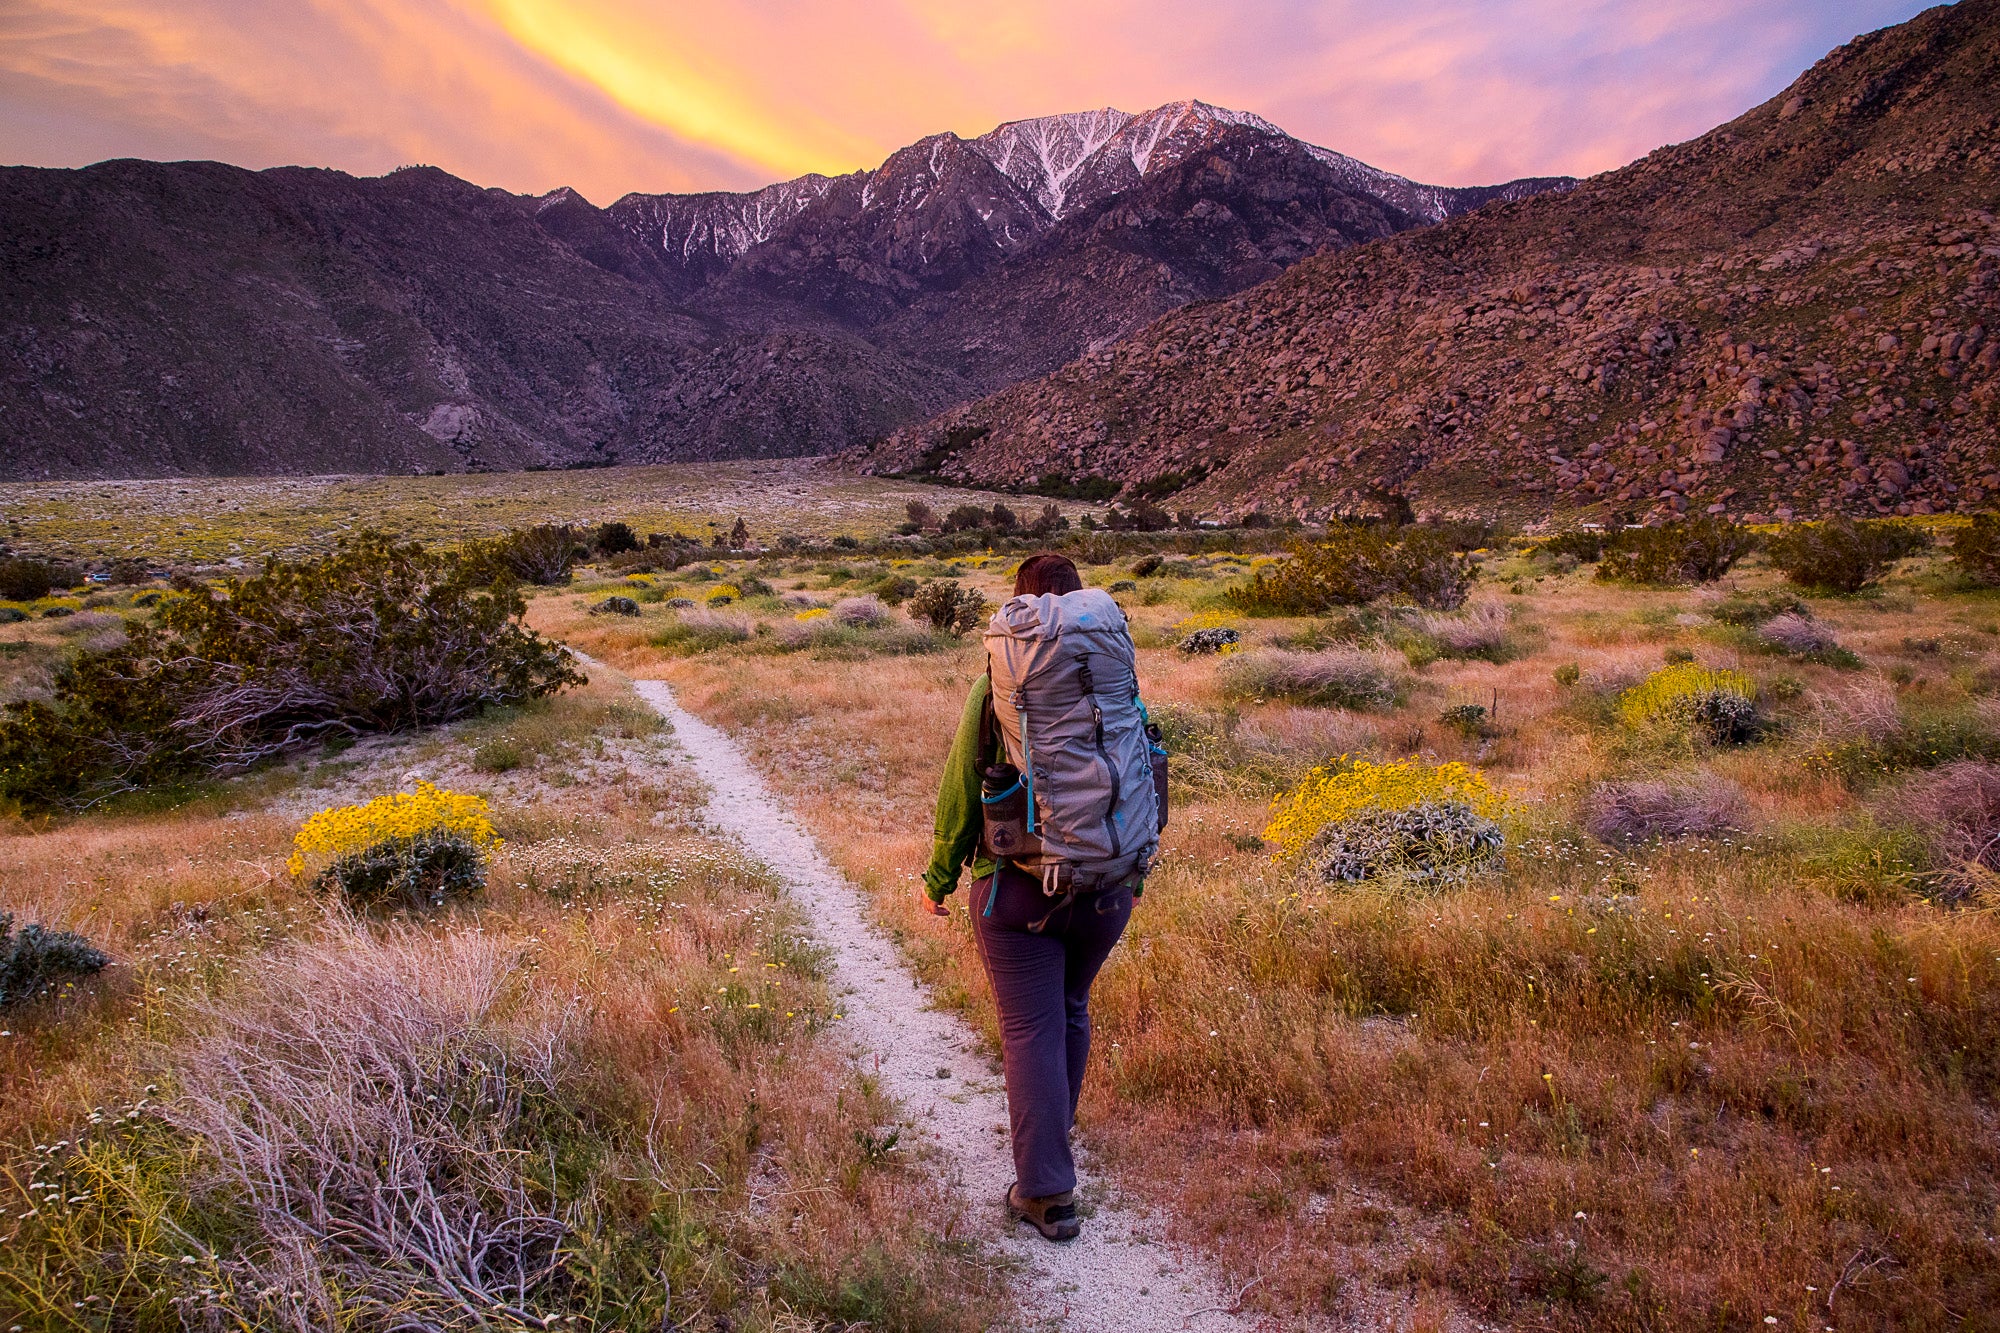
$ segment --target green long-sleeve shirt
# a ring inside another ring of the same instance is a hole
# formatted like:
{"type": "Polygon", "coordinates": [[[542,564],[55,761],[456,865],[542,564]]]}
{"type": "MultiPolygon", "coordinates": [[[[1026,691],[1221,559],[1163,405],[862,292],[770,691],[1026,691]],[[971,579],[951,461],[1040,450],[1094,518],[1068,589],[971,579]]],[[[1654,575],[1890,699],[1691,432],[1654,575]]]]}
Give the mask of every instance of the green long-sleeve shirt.
{"type": "Polygon", "coordinates": [[[934,849],[924,877],[926,895],[937,904],[956,889],[962,867],[970,860],[974,879],[993,873],[994,862],[980,851],[983,822],[981,795],[981,770],[999,758],[979,755],[982,714],[990,691],[988,678],[982,674],[972,685],[940,782],[934,822],[934,849]]]}

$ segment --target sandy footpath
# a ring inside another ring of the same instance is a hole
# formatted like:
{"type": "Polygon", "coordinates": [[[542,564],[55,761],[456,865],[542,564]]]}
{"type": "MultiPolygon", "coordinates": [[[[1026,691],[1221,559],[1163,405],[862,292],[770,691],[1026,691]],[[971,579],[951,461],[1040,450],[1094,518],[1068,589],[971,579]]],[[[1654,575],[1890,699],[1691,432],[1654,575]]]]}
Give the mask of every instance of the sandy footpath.
{"type": "Polygon", "coordinates": [[[1065,1247],[1043,1241],[1024,1225],[1009,1224],[1001,1201],[1013,1177],[1003,1089],[994,1065],[962,1020],[929,1007],[929,995],[905,966],[893,943],[871,926],[862,893],[829,862],[807,831],[790,816],[730,735],[683,710],[665,681],[633,681],[637,693],[671,723],[677,740],[711,791],[709,818],[780,876],[833,956],[833,984],[857,1061],[874,1071],[902,1110],[904,1139],[929,1144],[969,1203],[969,1219],[988,1222],[1000,1249],[1017,1264],[1022,1326],[1094,1333],[1201,1333],[1276,1327],[1269,1321],[1231,1313],[1238,1296],[1196,1259],[1164,1244],[1162,1220],[1079,1163],[1080,1192],[1087,1214],[1083,1236],[1065,1247]]]}

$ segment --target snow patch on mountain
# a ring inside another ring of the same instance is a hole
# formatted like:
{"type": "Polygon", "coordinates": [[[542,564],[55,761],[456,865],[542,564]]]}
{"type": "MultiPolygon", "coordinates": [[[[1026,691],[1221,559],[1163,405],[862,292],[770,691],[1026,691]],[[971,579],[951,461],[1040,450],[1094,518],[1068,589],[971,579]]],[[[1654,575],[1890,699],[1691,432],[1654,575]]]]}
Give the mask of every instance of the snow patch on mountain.
{"type": "Polygon", "coordinates": [[[807,206],[825,194],[835,179],[815,173],[747,192],[715,192],[685,195],[629,194],[612,206],[612,211],[628,227],[659,246],[662,251],[685,260],[712,257],[725,262],[766,241],[807,206]]]}
{"type": "Polygon", "coordinates": [[[1034,197],[1055,218],[1063,214],[1066,191],[1076,175],[1101,148],[1136,118],[1131,114],[1109,107],[1091,111],[1061,114],[1006,123],[972,141],[973,146],[1007,176],[1034,197]]]}

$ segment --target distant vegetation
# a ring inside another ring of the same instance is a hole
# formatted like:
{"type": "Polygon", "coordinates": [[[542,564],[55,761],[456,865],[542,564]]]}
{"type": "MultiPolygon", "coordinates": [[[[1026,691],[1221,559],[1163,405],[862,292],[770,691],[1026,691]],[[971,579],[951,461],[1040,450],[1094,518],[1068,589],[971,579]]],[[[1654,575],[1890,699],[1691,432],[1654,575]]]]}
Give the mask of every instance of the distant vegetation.
{"type": "Polygon", "coordinates": [[[493,571],[480,555],[441,554],[373,534],[355,538],[325,559],[270,563],[261,574],[212,586],[182,578],[149,620],[130,621],[121,643],[77,650],[56,669],[49,698],[14,703],[0,718],[0,798],[28,810],[79,808],[150,784],[233,770],[310,743],[453,721],[494,706],[540,697],[582,680],[567,652],[519,624],[526,606],[511,580],[488,581],[493,571]]]}

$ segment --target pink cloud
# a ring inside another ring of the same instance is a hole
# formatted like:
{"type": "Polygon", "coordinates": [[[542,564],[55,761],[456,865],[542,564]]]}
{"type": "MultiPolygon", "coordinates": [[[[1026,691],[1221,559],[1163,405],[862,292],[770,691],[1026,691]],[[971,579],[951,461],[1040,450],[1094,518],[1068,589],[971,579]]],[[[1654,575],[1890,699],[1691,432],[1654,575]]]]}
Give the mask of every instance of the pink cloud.
{"type": "Polygon", "coordinates": [[[280,7],[246,0],[16,0],[0,18],[0,160],[70,166],[109,156],[214,157],[255,167],[297,161],[369,173],[424,160],[481,183],[534,192],[569,183],[602,203],[630,189],[744,188],[806,170],[841,171],[873,165],[895,147],[942,128],[975,135],[1002,120],[1110,104],[1134,111],[1187,96],[1260,112],[1300,136],[1418,179],[1450,184],[1603,170],[1728,119],[1776,91],[1833,44],[1917,12],[1910,0],[1426,0],[1266,0],[1222,6],[1185,0],[1028,0],[979,8],[948,0],[778,0],[707,6],[625,0],[304,0],[280,7]]]}

